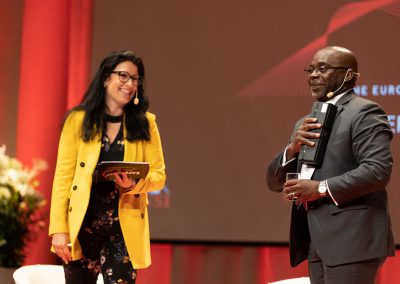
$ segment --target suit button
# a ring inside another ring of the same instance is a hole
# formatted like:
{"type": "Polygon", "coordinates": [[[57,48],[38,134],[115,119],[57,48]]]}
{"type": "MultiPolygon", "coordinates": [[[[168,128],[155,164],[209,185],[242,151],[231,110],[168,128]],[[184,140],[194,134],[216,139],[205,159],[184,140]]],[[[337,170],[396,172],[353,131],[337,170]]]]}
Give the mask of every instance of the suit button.
{"type": "Polygon", "coordinates": [[[72,207],[69,207],[69,212],[73,211],[72,210],[72,207]]]}
{"type": "Polygon", "coordinates": [[[82,161],[80,164],[81,167],[84,167],[85,165],[84,161],[83,163],[82,161]]]}
{"type": "Polygon", "coordinates": [[[73,187],[73,190],[76,190],[77,188],[77,186],[75,184],[73,187]]]}

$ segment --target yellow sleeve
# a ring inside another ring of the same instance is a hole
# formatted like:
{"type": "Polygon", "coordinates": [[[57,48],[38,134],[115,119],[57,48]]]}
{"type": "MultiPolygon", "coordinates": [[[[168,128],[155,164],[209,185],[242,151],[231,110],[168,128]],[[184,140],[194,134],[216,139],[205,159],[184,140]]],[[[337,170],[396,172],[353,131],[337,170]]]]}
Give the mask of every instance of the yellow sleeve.
{"type": "Polygon", "coordinates": [[[67,213],[69,202],[69,196],[76,166],[77,157],[80,137],[81,122],[77,124],[77,116],[81,115],[81,113],[72,112],[68,116],[65,122],[61,135],[59,143],[56,167],[53,183],[50,210],[50,214],[49,235],[56,233],[68,233],[67,213]]]}
{"type": "Polygon", "coordinates": [[[154,114],[147,113],[147,117],[149,121],[150,127],[150,141],[145,142],[144,153],[144,161],[149,162],[150,165],[149,172],[145,179],[141,179],[138,183],[133,190],[134,194],[160,190],[164,187],[166,178],[164,160],[162,148],[161,140],[157,125],[155,120],[156,118],[154,114]]]}

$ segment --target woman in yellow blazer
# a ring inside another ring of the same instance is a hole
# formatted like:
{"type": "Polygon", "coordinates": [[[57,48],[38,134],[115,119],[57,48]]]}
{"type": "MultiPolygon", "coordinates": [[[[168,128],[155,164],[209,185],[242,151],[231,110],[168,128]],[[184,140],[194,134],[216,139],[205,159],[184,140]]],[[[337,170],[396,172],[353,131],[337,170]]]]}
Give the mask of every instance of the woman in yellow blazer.
{"type": "Polygon", "coordinates": [[[150,245],[147,206],[147,192],[163,189],[166,177],[163,153],[155,116],[147,111],[149,103],[143,87],[144,67],[141,58],[130,51],[113,52],[103,60],[81,104],[70,111],[66,116],[59,144],[58,155],[53,185],[51,204],[49,234],[52,238],[52,249],[64,262],[64,268],[67,284],[95,283],[100,270],[104,278],[104,283],[135,283],[136,270],[150,266],[150,245]],[[131,179],[124,173],[115,175],[115,181],[96,183],[92,182],[94,172],[99,162],[107,160],[122,161],[150,162],[150,169],[146,178],[138,180],[131,179]]]}

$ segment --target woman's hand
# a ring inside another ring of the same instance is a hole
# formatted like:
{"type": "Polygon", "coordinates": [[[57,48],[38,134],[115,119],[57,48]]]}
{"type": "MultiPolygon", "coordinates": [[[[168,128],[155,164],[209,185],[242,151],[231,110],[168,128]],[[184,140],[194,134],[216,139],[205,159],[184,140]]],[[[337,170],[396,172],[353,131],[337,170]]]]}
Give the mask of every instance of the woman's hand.
{"type": "Polygon", "coordinates": [[[56,233],[52,235],[52,244],[54,248],[57,255],[63,260],[65,264],[68,264],[68,262],[72,261],[70,249],[68,246],[69,239],[67,233],[56,233]]]}
{"type": "Polygon", "coordinates": [[[114,173],[115,177],[115,182],[119,187],[121,195],[123,193],[125,193],[131,190],[135,187],[136,183],[136,181],[135,180],[128,177],[126,172],[122,172],[120,173],[114,173]]]}

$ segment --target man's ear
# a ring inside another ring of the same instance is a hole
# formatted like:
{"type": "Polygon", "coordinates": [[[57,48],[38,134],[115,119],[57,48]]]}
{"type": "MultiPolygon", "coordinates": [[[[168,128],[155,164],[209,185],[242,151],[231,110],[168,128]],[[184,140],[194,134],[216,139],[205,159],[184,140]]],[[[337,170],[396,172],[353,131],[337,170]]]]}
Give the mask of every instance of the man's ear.
{"type": "Polygon", "coordinates": [[[345,81],[350,81],[353,77],[355,74],[355,72],[350,68],[349,68],[346,73],[345,77],[345,81]]]}

